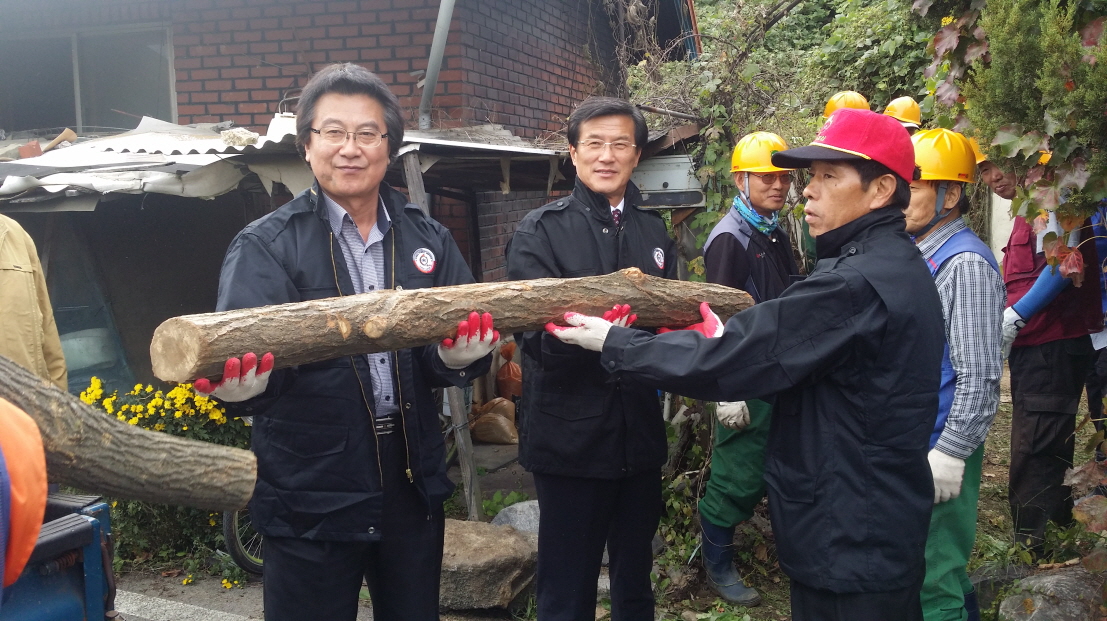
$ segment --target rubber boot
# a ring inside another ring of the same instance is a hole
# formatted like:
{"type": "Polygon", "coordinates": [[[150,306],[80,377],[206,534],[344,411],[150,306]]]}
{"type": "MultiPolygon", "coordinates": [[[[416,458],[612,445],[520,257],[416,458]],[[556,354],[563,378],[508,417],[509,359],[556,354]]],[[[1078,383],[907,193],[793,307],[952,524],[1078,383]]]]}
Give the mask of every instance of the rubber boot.
{"type": "Polygon", "coordinates": [[[965,594],[964,598],[965,602],[964,604],[967,612],[967,621],[981,621],[979,606],[975,589],[965,594]]]}
{"type": "Polygon", "coordinates": [[[701,516],[700,521],[702,532],[702,557],[710,587],[728,602],[748,607],[756,606],[761,603],[761,598],[756,590],[745,585],[733,564],[734,551],[733,540],[735,528],[717,526],[701,516]]]}

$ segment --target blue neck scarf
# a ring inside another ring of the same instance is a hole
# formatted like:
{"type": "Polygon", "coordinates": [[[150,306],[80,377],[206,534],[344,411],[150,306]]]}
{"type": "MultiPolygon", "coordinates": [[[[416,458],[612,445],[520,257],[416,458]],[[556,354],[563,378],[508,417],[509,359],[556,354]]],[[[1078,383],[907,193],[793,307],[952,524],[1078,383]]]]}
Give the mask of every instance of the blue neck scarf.
{"type": "Polygon", "coordinates": [[[732,206],[735,211],[752,226],[764,234],[768,235],[778,227],[778,213],[773,213],[771,218],[767,218],[758,213],[743,200],[741,193],[734,197],[732,206]]]}

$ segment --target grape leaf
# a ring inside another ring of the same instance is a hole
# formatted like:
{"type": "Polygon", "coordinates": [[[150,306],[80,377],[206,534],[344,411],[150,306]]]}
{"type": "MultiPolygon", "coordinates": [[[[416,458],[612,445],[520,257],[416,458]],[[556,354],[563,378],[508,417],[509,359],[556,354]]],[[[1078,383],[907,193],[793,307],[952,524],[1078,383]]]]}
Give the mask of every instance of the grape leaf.
{"type": "Polygon", "coordinates": [[[970,44],[966,49],[964,57],[966,64],[970,64],[982,57],[987,53],[989,46],[987,40],[983,41],[980,41],[970,44]]]}
{"type": "Polygon", "coordinates": [[[998,129],[995,137],[990,145],[999,147],[1003,156],[1008,158],[1013,157],[1019,152],[1019,143],[1024,132],[1022,126],[1018,124],[1012,124],[1003,126],[998,129]]]}
{"type": "Polygon", "coordinates": [[[939,57],[943,56],[957,48],[960,36],[959,30],[955,25],[951,24],[941,28],[935,35],[933,39],[933,43],[935,47],[935,54],[939,57]]]}
{"type": "Polygon", "coordinates": [[[1080,499],[1075,502],[1073,510],[1073,514],[1074,518],[1082,523],[1090,531],[1096,532],[1107,530],[1107,498],[1098,495],[1094,496],[1088,496],[1080,499]]]}
{"type": "Polygon", "coordinates": [[[1107,17],[1101,16],[1090,22],[1083,28],[1080,31],[1083,47],[1097,47],[1102,38],[1104,31],[1104,26],[1107,21],[1107,17]]]}
{"type": "Polygon", "coordinates": [[[1072,282],[1075,287],[1080,287],[1083,281],[1085,264],[1084,263],[1083,256],[1079,251],[1073,250],[1067,254],[1061,262],[1059,269],[1062,277],[1071,278],[1072,282]]]}
{"type": "Polygon", "coordinates": [[[1035,206],[1042,210],[1055,211],[1060,204],[1060,192],[1057,186],[1050,184],[1048,185],[1038,184],[1031,187],[1029,190],[1030,197],[1035,206]]]}
{"type": "Polygon", "coordinates": [[[1107,462],[1098,462],[1091,460],[1078,467],[1066,470],[1063,485],[1072,487],[1076,495],[1083,496],[1088,494],[1096,487],[1103,484],[1107,484],[1107,462]]]}

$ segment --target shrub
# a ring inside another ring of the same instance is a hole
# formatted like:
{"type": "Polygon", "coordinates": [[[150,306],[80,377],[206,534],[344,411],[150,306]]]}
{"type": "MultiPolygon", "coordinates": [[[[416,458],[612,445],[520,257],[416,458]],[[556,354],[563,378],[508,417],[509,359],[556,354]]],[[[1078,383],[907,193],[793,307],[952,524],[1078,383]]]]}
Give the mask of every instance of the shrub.
{"type": "MultiPolygon", "coordinates": [[[[101,380],[93,376],[87,389],[79,395],[82,401],[123,422],[157,432],[167,433],[195,440],[242,448],[249,447],[250,428],[243,420],[227,418],[225,410],[214,400],[193,392],[191,384],[180,384],[167,392],[138,384],[124,395],[115,390],[105,398],[101,380]]],[[[108,499],[112,508],[112,526],[116,544],[116,569],[127,563],[185,564],[192,557],[203,556],[223,546],[221,514],[204,510],[134,501],[108,499]]]]}

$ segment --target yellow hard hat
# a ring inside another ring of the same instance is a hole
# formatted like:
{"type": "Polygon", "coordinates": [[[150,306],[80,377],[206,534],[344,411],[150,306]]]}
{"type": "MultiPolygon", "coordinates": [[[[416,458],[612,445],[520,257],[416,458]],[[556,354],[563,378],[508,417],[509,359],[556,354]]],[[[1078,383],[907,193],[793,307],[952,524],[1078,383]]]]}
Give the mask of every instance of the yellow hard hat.
{"type": "Polygon", "coordinates": [[[1040,151],[1040,156],[1037,163],[1040,165],[1048,164],[1050,160],[1052,155],[1052,151],[1040,151]]]}
{"type": "Polygon", "coordinates": [[[828,101],[824,109],[823,118],[829,118],[832,113],[841,108],[853,108],[866,110],[870,109],[869,102],[864,96],[857,92],[853,91],[842,91],[832,96],[828,101]]]}
{"type": "Polygon", "coordinates": [[[977,166],[987,160],[987,156],[983,152],[976,138],[974,137],[968,139],[975,158],[977,166]]]}
{"type": "Polygon", "coordinates": [[[944,128],[937,128],[918,132],[912,138],[915,150],[915,161],[921,172],[920,180],[941,180],[961,182],[973,182],[975,178],[976,164],[976,156],[968,139],[961,134],[944,128]]]}
{"type": "Polygon", "coordinates": [[[902,123],[908,124],[912,124],[917,127],[921,125],[921,111],[917,102],[907,95],[893,100],[888,104],[883,113],[894,118],[902,123]]]}
{"type": "Polygon", "coordinates": [[[768,132],[754,132],[743,137],[735,146],[732,156],[731,172],[751,172],[758,173],[775,172],[793,170],[774,166],[771,162],[772,153],[789,149],[786,142],[778,135],[768,132]]]}

